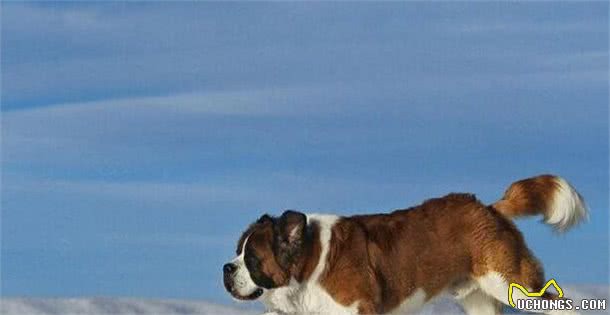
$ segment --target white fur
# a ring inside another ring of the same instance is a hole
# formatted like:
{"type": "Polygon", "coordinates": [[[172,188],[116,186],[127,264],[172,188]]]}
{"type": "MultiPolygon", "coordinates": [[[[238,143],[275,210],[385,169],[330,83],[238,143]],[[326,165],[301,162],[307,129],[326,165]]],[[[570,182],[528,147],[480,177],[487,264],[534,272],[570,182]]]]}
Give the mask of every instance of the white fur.
{"type": "Polygon", "coordinates": [[[234,289],[239,295],[243,296],[247,296],[253,293],[258,287],[253,281],[247,268],[244,261],[246,243],[247,243],[249,236],[244,240],[242,247],[241,254],[231,261],[236,267],[236,271],[234,275],[234,289]]]}
{"type": "Polygon", "coordinates": [[[270,290],[266,290],[262,297],[263,302],[271,313],[275,312],[278,314],[335,314],[339,315],[346,314],[357,314],[358,303],[348,306],[344,306],[336,302],[320,284],[319,280],[326,267],[333,224],[337,223],[338,217],[331,215],[321,215],[313,214],[307,216],[308,223],[317,222],[320,228],[320,236],[321,250],[319,262],[308,280],[302,283],[298,283],[293,279],[288,286],[278,288],[270,290]]]}
{"type": "Polygon", "coordinates": [[[320,230],[319,236],[321,245],[320,259],[309,280],[317,283],[322,273],[326,267],[326,265],[328,258],[329,246],[331,239],[333,226],[337,221],[339,217],[332,215],[311,214],[307,216],[307,224],[310,224],[310,222],[314,221],[318,223],[320,230]]]}
{"type": "Polygon", "coordinates": [[[588,219],[588,212],[584,202],[580,196],[570,184],[561,177],[555,177],[556,187],[549,212],[545,217],[546,223],[554,226],[558,231],[562,232],[577,224],[583,220],[588,219]]]}
{"type": "Polygon", "coordinates": [[[409,314],[418,311],[426,302],[426,294],[424,290],[420,288],[417,288],[414,293],[413,293],[408,297],[404,300],[401,303],[397,308],[389,314],[409,314]]]}
{"type": "MultiPolygon", "coordinates": [[[[491,296],[502,303],[509,305],[508,298],[508,291],[509,285],[502,275],[496,272],[490,272],[484,276],[476,279],[479,284],[481,288],[487,295],[491,296]]],[[[515,289],[512,296],[515,303],[517,303],[517,300],[524,299],[541,299],[538,297],[529,297],[524,294],[521,290],[515,289]]],[[[572,314],[578,314],[578,312],[565,310],[563,311],[550,311],[545,313],[550,314],[565,314],[563,315],[572,314]]],[[[532,288],[525,288],[531,292],[532,288]]]]}
{"type": "Polygon", "coordinates": [[[476,279],[480,287],[484,292],[493,297],[504,304],[509,305],[508,298],[508,289],[509,285],[502,275],[496,272],[490,272],[485,275],[476,279]]]}
{"type": "Polygon", "coordinates": [[[467,315],[494,315],[499,313],[500,308],[498,302],[492,297],[488,295],[479,289],[475,289],[468,292],[468,294],[464,295],[459,298],[456,298],[458,302],[463,308],[467,315]]]}

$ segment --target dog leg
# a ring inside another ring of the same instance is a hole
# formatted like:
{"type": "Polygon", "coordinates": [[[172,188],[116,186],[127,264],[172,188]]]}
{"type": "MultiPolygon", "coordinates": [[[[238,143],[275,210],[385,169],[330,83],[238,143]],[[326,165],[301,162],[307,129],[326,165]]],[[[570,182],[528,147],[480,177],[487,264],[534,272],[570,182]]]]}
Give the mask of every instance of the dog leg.
{"type": "Polygon", "coordinates": [[[479,288],[478,284],[474,281],[468,280],[464,280],[453,285],[449,290],[454,298],[457,300],[461,300],[463,299],[479,288]]]}
{"type": "MultiPolygon", "coordinates": [[[[508,298],[508,292],[509,284],[500,273],[492,272],[487,275],[477,279],[482,290],[486,293],[493,297],[500,302],[509,305],[508,298]]],[[[533,310],[534,313],[543,313],[553,315],[577,315],[581,313],[574,310],[560,310],[542,311],[544,310],[537,311],[533,310]]],[[[537,300],[544,299],[544,297],[533,297],[527,296],[519,290],[514,290],[513,295],[513,301],[524,299],[525,300],[537,300]]],[[[531,293],[531,288],[528,288],[531,293]]]]}
{"type": "Polygon", "coordinates": [[[456,298],[457,302],[461,305],[467,315],[495,315],[500,314],[501,308],[501,304],[492,297],[486,294],[480,289],[474,289],[466,295],[461,295],[460,297],[456,298]]]}

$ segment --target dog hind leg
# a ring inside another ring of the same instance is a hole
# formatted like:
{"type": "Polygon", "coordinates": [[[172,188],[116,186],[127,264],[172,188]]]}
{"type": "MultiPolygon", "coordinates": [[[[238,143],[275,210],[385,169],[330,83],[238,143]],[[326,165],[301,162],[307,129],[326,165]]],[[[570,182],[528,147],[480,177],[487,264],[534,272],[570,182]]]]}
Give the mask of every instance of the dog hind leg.
{"type": "Polygon", "coordinates": [[[500,314],[501,309],[501,305],[494,297],[490,296],[481,290],[480,289],[476,289],[467,294],[467,295],[456,298],[457,302],[461,305],[467,315],[496,315],[500,314]]]}
{"type": "MultiPolygon", "coordinates": [[[[477,279],[477,281],[484,292],[498,301],[507,305],[509,305],[508,296],[509,283],[501,273],[495,272],[491,272],[486,275],[477,279]]],[[[533,297],[527,296],[516,288],[512,293],[513,302],[518,305],[520,300],[535,300],[546,299],[550,297],[533,297]]],[[[563,315],[572,315],[579,314],[578,312],[571,310],[542,310],[538,311],[534,310],[529,310],[530,312],[541,313],[556,315],[562,314],[563,315]]],[[[532,292],[538,291],[540,287],[528,287],[528,291],[532,292]]]]}

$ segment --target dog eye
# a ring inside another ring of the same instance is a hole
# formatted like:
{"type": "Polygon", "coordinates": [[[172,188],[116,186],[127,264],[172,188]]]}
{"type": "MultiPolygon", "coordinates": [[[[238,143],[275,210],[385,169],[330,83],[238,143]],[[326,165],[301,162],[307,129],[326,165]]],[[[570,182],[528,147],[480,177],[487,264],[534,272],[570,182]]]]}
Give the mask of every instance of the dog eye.
{"type": "Polygon", "coordinates": [[[255,256],[252,254],[248,255],[246,255],[245,260],[246,265],[249,266],[254,267],[258,266],[259,262],[259,259],[255,256]]]}

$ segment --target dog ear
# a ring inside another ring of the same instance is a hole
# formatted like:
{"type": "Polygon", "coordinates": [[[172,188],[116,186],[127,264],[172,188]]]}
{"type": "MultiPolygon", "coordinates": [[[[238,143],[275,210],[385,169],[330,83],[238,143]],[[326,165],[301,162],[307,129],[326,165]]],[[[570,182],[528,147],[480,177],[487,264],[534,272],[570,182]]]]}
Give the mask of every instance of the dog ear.
{"type": "Polygon", "coordinates": [[[306,216],[302,213],[297,211],[290,210],[286,210],[279,219],[278,230],[279,228],[279,235],[280,241],[285,243],[294,245],[295,243],[299,242],[303,239],[307,222],[306,216]]]}
{"type": "Polygon", "coordinates": [[[264,214],[258,219],[256,223],[261,224],[270,223],[268,222],[273,223],[273,219],[270,215],[266,214],[264,214]]]}
{"type": "Polygon", "coordinates": [[[276,231],[275,250],[278,263],[287,270],[300,255],[304,243],[307,223],[307,217],[302,213],[291,210],[287,210],[279,217],[276,226],[275,224],[276,231]]]}

